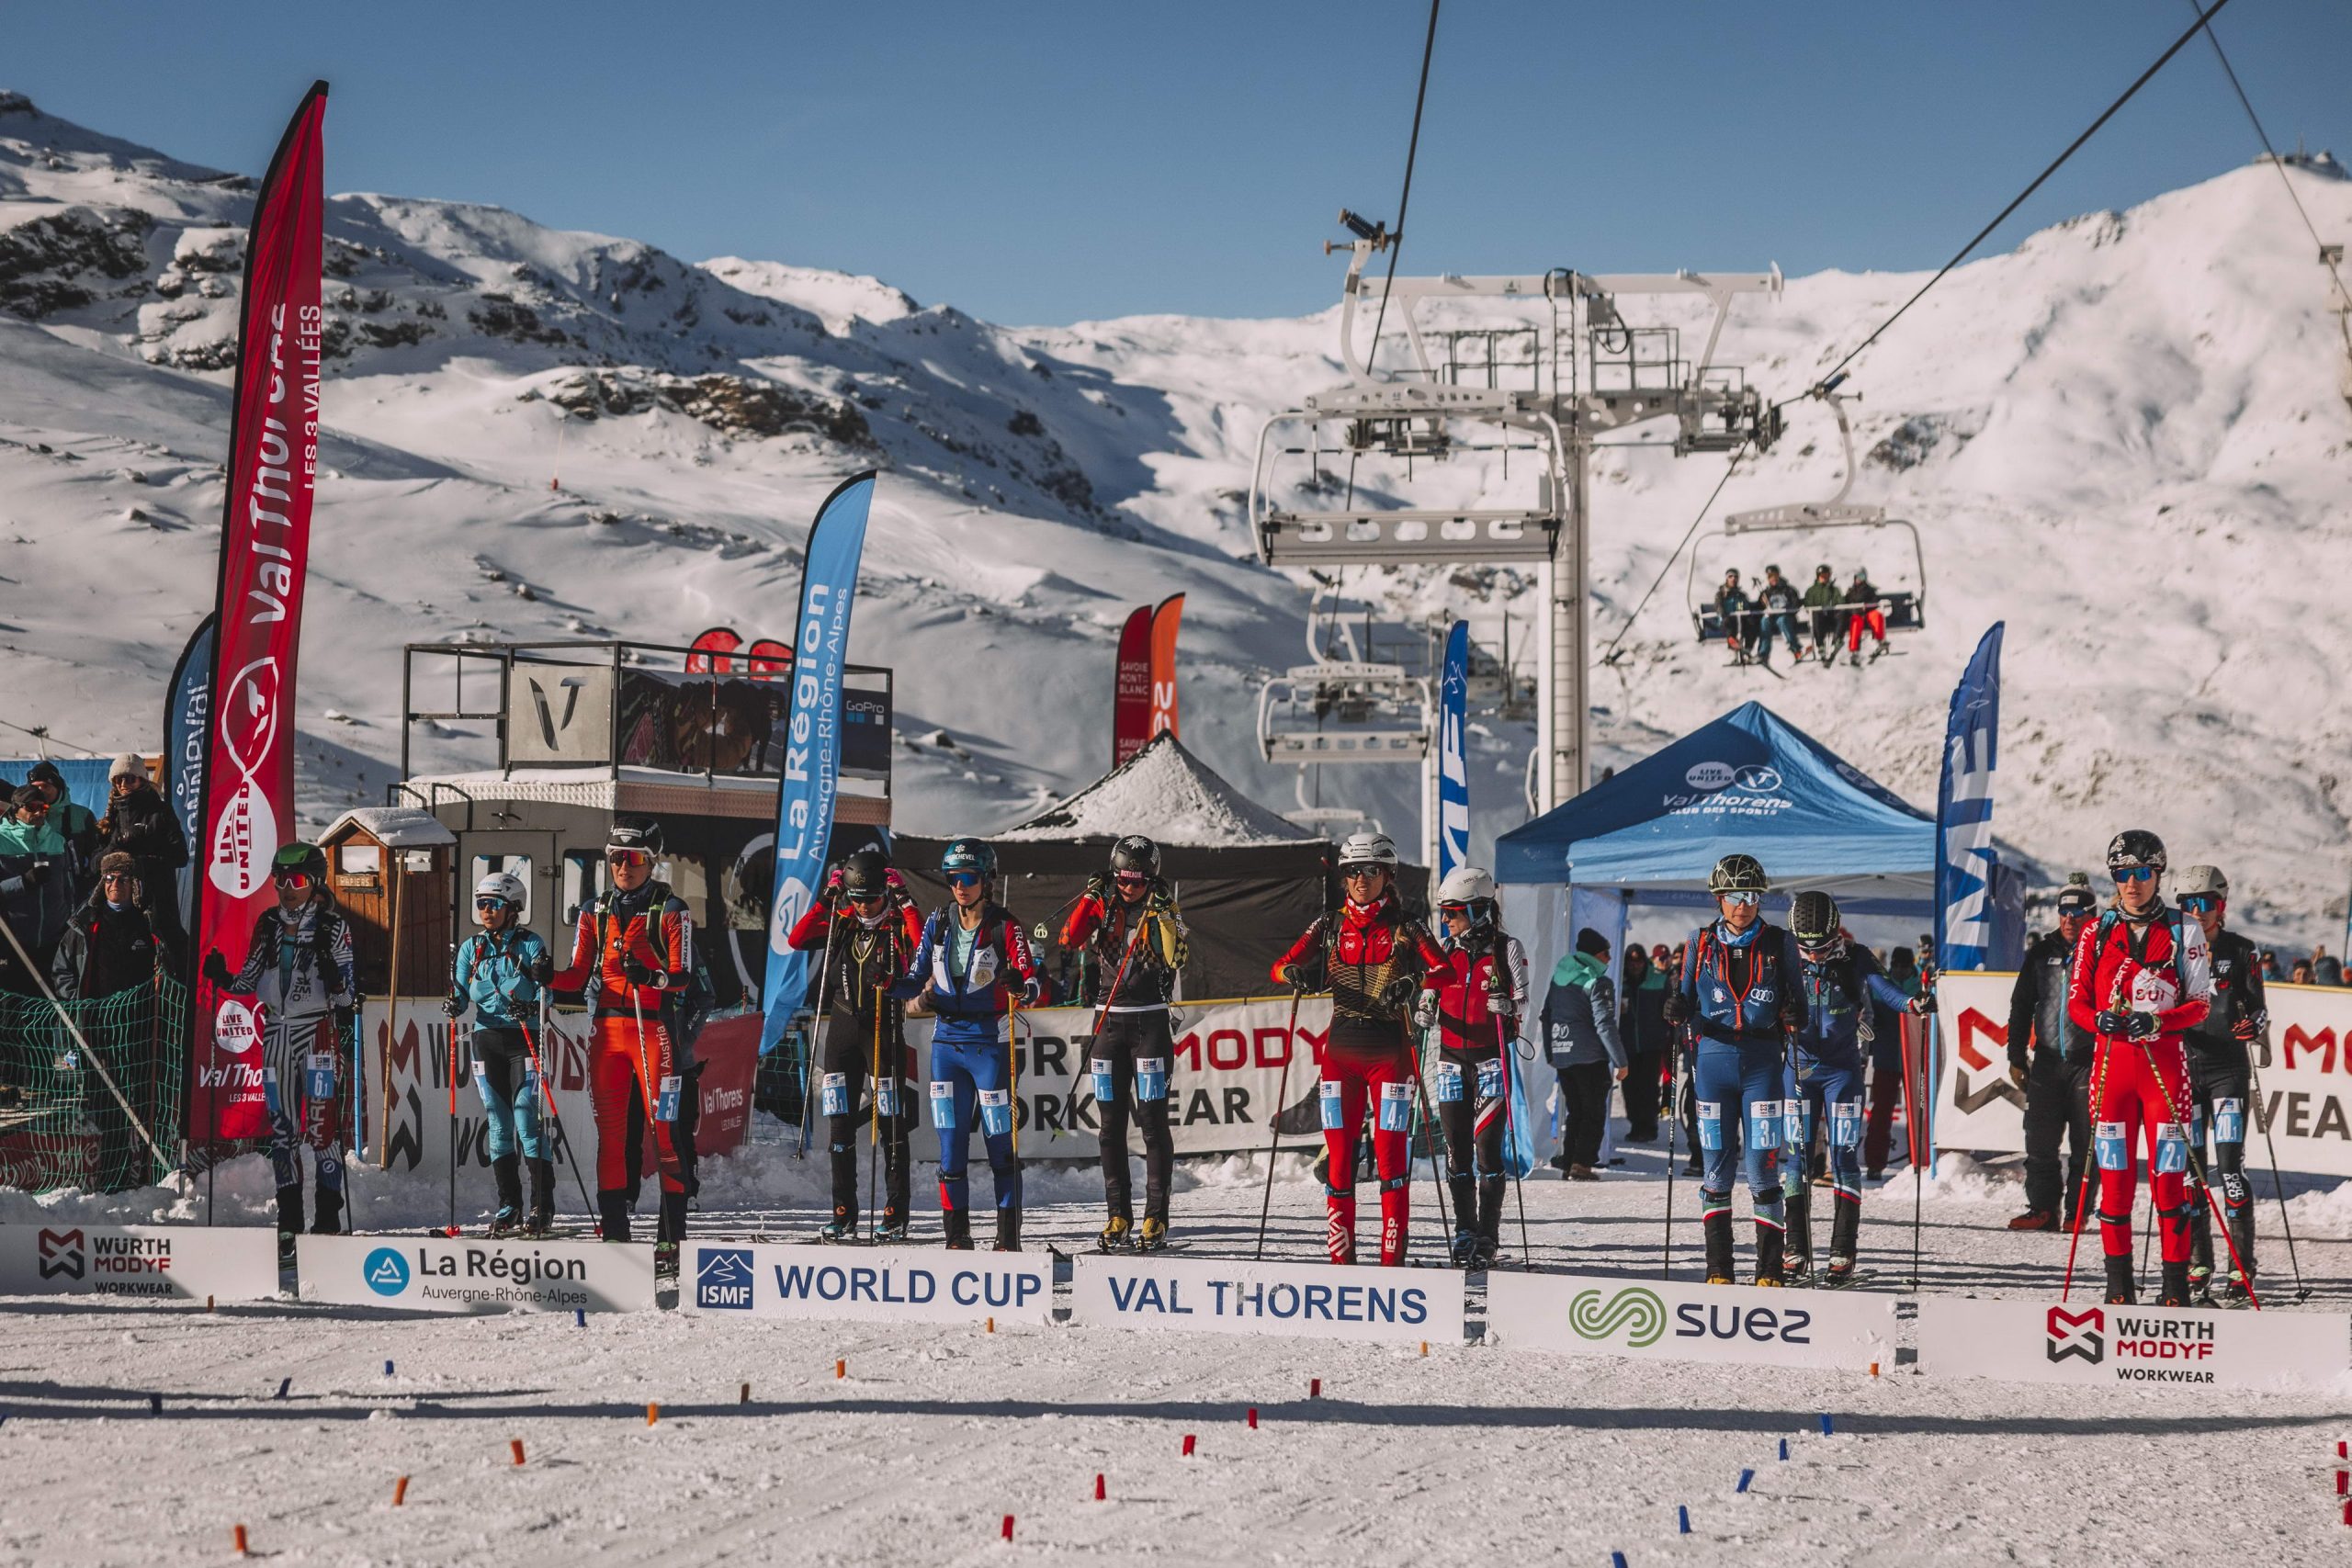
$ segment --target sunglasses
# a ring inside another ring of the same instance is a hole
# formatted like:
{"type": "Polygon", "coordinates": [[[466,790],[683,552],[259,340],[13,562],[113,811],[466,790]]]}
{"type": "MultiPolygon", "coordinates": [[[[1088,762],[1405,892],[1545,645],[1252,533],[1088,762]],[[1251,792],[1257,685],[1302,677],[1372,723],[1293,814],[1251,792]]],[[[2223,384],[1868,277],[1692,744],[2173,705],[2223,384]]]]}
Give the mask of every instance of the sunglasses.
{"type": "Polygon", "coordinates": [[[854,892],[847,895],[847,901],[854,905],[862,906],[877,905],[884,901],[885,895],[877,891],[871,892],[854,892]]]}
{"type": "Polygon", "coordinates": [[[2118,885],[2135,884],[2149,880],[2156,874],[2154,867],[2141,866],[2115,870],[2112,874],[2113,879],[2118,885]]]}
{"type": "Polygon", "coordinates": [[[312,886],[312,879],[308,874],[298,872],[282,872],[274,874],[273,882],[279,887],[304,891],[312,886]]]}
{"type": "Polygon", "coordinates": [[[133,874],[123,872],[110,872],[103,874],[101,880],[107,884],[122,883],[129,883],[135,880],[133,874]]]}
{"type": "Polygon", "coordinates": [[[1718,895],[1722,901],[1733,905],[1744,907],[1755,907],[1760,903],[1761,895],[1754,891],[1736,891],[1718,895]]]}
{"type": "Polygon", "coordinates": [[[2220,907],[2221,901],[2216,896],[2203,894],[2183,896],[2178,901],[2181,908],[2188,913],[2197,914],[2210,912],[2220,907]]]}
{"type": "Polygon", "coordinates": [[[614,866],[630,866],[650,864],[652,857],[647,851],[624,849],[608,851],[605,857],[607,863],[614,866]]]}
{"type": "Polygon", "coordinates": [[[1123,886],[1139,886],[1144,885],[1150,879],[1142,873],[1115,873],[1114,879],[1116,884],[1123,886]]]}
{"type": "Polygon", "coordinates": [[[978,873],[952,873],[946,874],[944,880],[951,888],[967,889],[980,886],[984,880],[978,873]]]}
{"type": "Polygon", "coordinates": [[[1375,865],[1343,868],[1340,874],[1345,880],[1369,879],[1382,874],[1384,868],[1375,865]]]}
{"type": "Polygon", "coordinates": [[[493,896],[475,898],[474,907],[478,911],[495,911],[503,910],[511,907],[506,899],[493,896]]]}

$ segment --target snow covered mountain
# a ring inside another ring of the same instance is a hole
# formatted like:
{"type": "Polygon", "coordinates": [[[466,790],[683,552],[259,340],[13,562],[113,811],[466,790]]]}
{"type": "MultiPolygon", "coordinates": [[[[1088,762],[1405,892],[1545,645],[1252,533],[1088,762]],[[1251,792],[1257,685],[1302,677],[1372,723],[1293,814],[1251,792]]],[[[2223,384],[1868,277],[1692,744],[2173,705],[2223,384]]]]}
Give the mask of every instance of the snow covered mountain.
{"type": "MultiPolygon", "coordinates": [[[[1002,329],[867,278],[735,257],[693,265],[634,241],[548,230],[497,208],[365,194],[329,200],[327,423],[300,696],[305,807],[378,798],[397,758],[401,643],[608,634],[674,642],[710,624],[787,634],[808,518],[840,476],[884,467],[854,653],[899,670],[901,824],[924,831],[1001,825],[1096,775],[1106,761],[1112,642],[1127,607],[1185,590],[1185,742],[1268,806],[1290,805],[1291,775],[1257,761],[1251,727],[1259,676],[1302,658],[1303,583],[1252,563],[1240,505],[1263,415],[1339,378],[1335,313],[1272,322],[1151,317],[1052,329],[1002,329]]],[[[2241,887],[2240,910],[2292,944],[2324,939],[2344,910],[2352,638],[2333,579],[2352,565],[2344,483],[2352,444],[2326,280],[2271,171],[2250,166],[2130,210],[2076,219],[1954,274],[1858,365],[1859,499],[1916,520],[1928,552],[1930,628],[1871,668],[1762,676],[1693,644],[1678,566],[1595,689],[1599,762],[1621,762],[1754,695],[1917,803],[1931,803],[1946,695],[1983,627],[2008,622],[2004,770],[1995,824],[2049,875],[2092,863],[2116,825],[2154,826],[2182,860],[2218,859],[2241,887]]],[[[0,718],[99,750],[152,743],[169,666],[212,592],[237,284],[253,183],[83,130],[0,94],[0,642],[7,655],[0,718]]],[[[1613,448],[1597,468],[1593,558],[1600,636],[1613,637],[1721,474],[1723,459],[1613,448]]],[[[1799,390],[1917,285],[1914,276],[1826,273],[1735,314],[1723,352],[1776,397],[1799,390]]],[[[1827,494],[1841,467],[1833,428],[1816,405],[1798,404],[1789,436],[1730,481],[1720,511],[1827,494]]],[[[1514,581],[1389,577],[1371,586],[1400,615],[1465,612],[1491,637],[1514,581]]],[[[1489,723],[1475,751],[1479,845],[1516,821],[1527,727],[1489,723]]],[[[1360,769],[1325,790],[1412,833],[1418,786],[1408,770],[1360,769]]],[[[2352,184],[2293,174],[2324,234],[2352,233],[2352,184]]],[[[1821,546],[1788,558],[1702,542],[1702,580],[1777,560],[1803,582],[1821,546]]],[[[1446,493],[1476,493],[1493,476],[1459,459],[1446,493]]],[[[1417,270],[1448,265],[1436,235],[1416,244],[1417,270]]]]}

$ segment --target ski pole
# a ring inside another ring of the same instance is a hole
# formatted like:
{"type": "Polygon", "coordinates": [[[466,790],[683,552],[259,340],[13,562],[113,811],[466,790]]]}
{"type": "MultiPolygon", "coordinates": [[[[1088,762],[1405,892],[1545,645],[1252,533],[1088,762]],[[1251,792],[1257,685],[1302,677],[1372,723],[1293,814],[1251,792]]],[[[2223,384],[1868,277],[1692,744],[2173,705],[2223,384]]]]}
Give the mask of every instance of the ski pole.
{"type": "Polygon", "coordinates": [[[870,1106],[869,1149],[869,1238],[878,1237],[878,1178],[880,1074],[882,1056],[882,1013],[884,988],[876,987],[876,991],[873,1062],[867,1088],[870,1106]]]}
{"type": "Polygon", "coordinates": [[[456,1194],[457,1124],[458,1024],[454,1018],[447,1022],[448,1041],[447,1068],[448,1077],[447,1208],[447,1235],[453,1236],[458,1235],[456,1194]]]}
{"type": "MultiPolygon", "coordinates": [[[[1661,1280],[1670,1278],[1673,1201],[1677,1170],[1677,1138],[1681,1123],[1680,1106],[1681,1089],[1679,1071],[1667,1080],[1667,1114],[1669,1123],[1667,1169],[1668,1178],[1665,1223],[1662,1243],[1661,1280]]],[[[1670,1059],[1679,1069],[1681,1042],[1679,1038],[1669,1044],[1670,1059]]]]}
{"type": "MultiPolygon", "coordinates": [[[[553,1132],[553,1141],[557,1150],[572,1169],[582,1201],[584,1213],[592,1218],[597,1214],[596,1206],[590,1198],[576,1156],[571,1151],[553,1094],[543,1055],[528,1028],[517,1022],[523,1031],[533,1070],[537,1077],[553,1132]]],[[[539,999],[540,1025],[539,1040],[548,1037],[548,1007],[546,996],[543,992],[539,999]]]]}
{"type": "MultiPolygon", "coordinates": [[[[1447,1179],[1453,1162],[1451,1142],[1441,1121],[1434,1115],[1426,1086],[1421,1056],[1427,1046],[1427,1034],[1416,1031],[1417,1038],[1410,1053],[1416,1089],[1419,1097],[1421,1115],[1425,1128],[1434,1128],[1437,1136],[1427,1141],[1442,1234],[1452,1230],[1447,1196],[1447,1179]],[[1440,1172],[1438,1152],[1442,1143],[1445,1151],[1445,1171],[1440,1172]]],[[[1408,1138],[1407,1166],[1408,1176],[1411,1161],[1408,1138]]],[[[1373,1124],[1377,1127],[1376,1108],[1373,1124]]]]}
{"type": "Polygon", "coordinates": [[[2093,1080],[2091,1090],[2090,1119],[2094,1131],[2094,1146],[2084,1161],[2082,1176],[2079,1181],[2075,1220],[2062,1293],[2062,1303],[2069,1299],[2080,1233],[2088,1206],[2088,1195],[2092,1172],[2097,1167],[2096,1147],[2097,1129],[2104,1103],[2103,1085],[2109,1047],[2107,1037],[2096,1036],[2093,1080]]]}
{"type": "Polygon", "coordinates": [[[1287,1106],[1287,1082],[1292,1060],[1295,1054],[1295,1024],[1304,993],[1294,988],[1292,1004],[1284,1032],[1285,1053],[1279,1073],[1277,1093],[1272,1111],[1267,1118],[1270,1134],[1266,1177],[1261,1201],[1261,1213],[1254,1259],[1261,1260],[1270,1213],[1275,1159],[1280,1139],[1279,1119],[1287,1106]]]}
{"type": "Polygon", "coordinates": [[[1917,1096],[1915,1055],[1905,1029],[1901,1043],[1903,1063],[1905,1111],[1906,1122],[1906,1150],[1912,1168],[1914,1181],[1914,1247],[1912,1288],[1915,1292],[1919,1288],[1921,1245],[1922,1209],[1925,1177],[1921,1168],[1920,1117],[1917,1096]]]}
{"type": "Polygon", "coordinates": [[[827,1003],[838,924],[835,905],[822,889],[819,894],[826,908],[826,938],[823,945],[815,1010],[811,1018],[803,1064],[803,1104],[800,1121],[800,1146],[795,1157],[805,1158],[811,1135],[811,1090],[814,1087],[819,1032],[828,1027],[827,1003]]]}
{"type": "MultiPolygon", "coordinates": [[[[1138,912],[1136,928],[1123,953],[1120,964],[1098,1006],[1088,1043],[1089,1055],[1105,1022],[1109,1011],[1144,933],[1146,915],[1138,912]]],[[[1078,1109],[1078,1098],[1084,1075],[1073,1069],[1072,1085],[1064,1111],[1064,1122],[1074,1126],[1078,1109]]]]}
{"type": "Polygon", "coordinates": [[[2274,1178],[2274,1193],[2280,1210],[2282,1228],[2296,1283],[2296,1301],[2308,1300],[2312,1291],[2305,1285],[2301,1272],[2283,1190],[2283,1181],[2277,1158],[2274,1140],[2267,1115],[2261,1113],[2263,1100],[2258,1072],[2249,1050],[2249,1069],[2255,1104],[2249,1109],[2260,1122],[2268,1153],[2274,1178]]]}

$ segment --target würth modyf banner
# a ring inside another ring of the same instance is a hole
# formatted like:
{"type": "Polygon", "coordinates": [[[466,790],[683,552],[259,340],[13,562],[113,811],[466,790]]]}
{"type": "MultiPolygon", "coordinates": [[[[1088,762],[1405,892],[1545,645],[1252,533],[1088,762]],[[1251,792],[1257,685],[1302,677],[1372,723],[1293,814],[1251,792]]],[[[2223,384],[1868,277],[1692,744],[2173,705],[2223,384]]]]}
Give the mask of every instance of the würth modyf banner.
{"type": "Polygon", "coordinates": [[[1470,823],[1466,762],[1466,700],[1469,645],[1467,622],[1456,621],[1450,630],[1445,646],[1440,691],[1440,723],[1436,806],[1435,867],[1440,881],[1468,859],[1470,823]]]}
{"type": "MultiPolygon", "coordinates": [[[[202,869],[192,952],[220,949],[232,970],[241,965],[254,921],[272,898],[271,864],[278,846],[292,835],[297,657],[317,459],[322,333],[322,126],[328,85],[315,82],[288,125],[257,194],[246,255],[219,582],[200,839],[191,849],[202,869]]],[[[216,1051],[211,987],[203,985],[196,1007],[198,1083],[221,1087],[232,1069],[259,1080],[258,1051],[216,1051]]],[[[207,1136],[251,1136],[266,1132],[254,1094],[192,1095],[191,1112],[207,1136]]]]}
{"type": "Polygon", "coordinates": [[[787,937],[820,886],[834,818],[842,739],[839,729],[843,679],[856,584],[876,475],[870,471],[843,481],[821,505],[808,539],[794,654],[792,690],[786,747],[780,776],[761,1052],[773,1050],[807,987],[807,957],[790,948],[787,937]]]}
{"type": "Polygon", "coordinates": [[[1996,863],[1991,823],[1997,745],[2000,651],[2005,623],[1995,623],[1983,637],[1951,697],[1938,807],[1937,956],[1939,969],[1957,971],[1984,969],[1992,958],[1993,924],[1992,886],[1996,863]]]}

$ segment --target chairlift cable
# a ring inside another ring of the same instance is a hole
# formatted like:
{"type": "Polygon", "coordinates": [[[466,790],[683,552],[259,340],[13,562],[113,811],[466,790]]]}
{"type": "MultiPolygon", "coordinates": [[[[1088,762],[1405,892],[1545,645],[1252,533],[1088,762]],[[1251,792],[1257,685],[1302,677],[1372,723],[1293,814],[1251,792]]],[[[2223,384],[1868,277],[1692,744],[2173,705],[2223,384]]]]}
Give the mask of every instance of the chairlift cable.
{"type": "Polygon", "coordinates": [[[1656,578],[1598,662],[1608,663],[1612,660],[1618,648],[1679,558],[1703,523],[1747,450],[1748,441],[1745,441],[1734,448],[1725,470],[1656,578]]]}
{"type": "MultiPolygon", "coordinates": [[[[2297,212],[2336,285],[2339,294],[2346,293],[2344,277],[2336,263],[2328,259],[2328,246],[2319,234],[2297,192],[2288,172],[2221,44],[2218,35],[2208,24],[2204,31],[2233,89],[2297,212]]],[[[2187,0],[2193,10],[2197,0],[2187,0]]]]}
{"type": "Polygon", "coordinates": [[[1930,289],[1953,270],[2026,201],[2200,31],[2207,31],[2211,21],[2231,0],[2213,0],[2211,6],[2199,11],[2195,21],[2086,128],[2066,148],[1926,282],[1862,341],[1804,392],[1774,403],[1775,412],[1802,397],[1815,394],[1832,382],[1930,289]]]}
{"type": "Polygon", "coordinates": [[[1422,118],[1441,0],[1431,0],[1403,182],[1395,230],[1388,247],[1390,257],[1383,296],[1375,318],[1375,328],[1364,362],[1368,372],[1376,357],[1379,338],[1397,268],[1422,118]]]}

